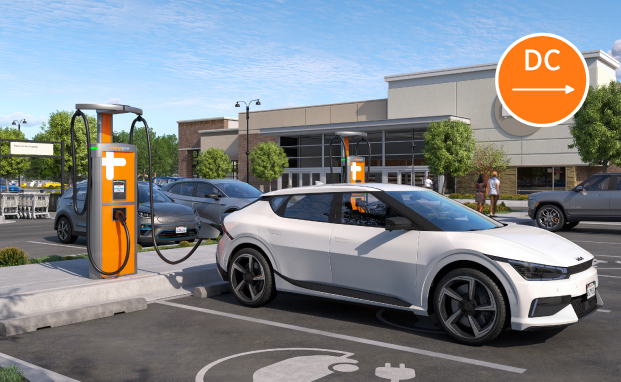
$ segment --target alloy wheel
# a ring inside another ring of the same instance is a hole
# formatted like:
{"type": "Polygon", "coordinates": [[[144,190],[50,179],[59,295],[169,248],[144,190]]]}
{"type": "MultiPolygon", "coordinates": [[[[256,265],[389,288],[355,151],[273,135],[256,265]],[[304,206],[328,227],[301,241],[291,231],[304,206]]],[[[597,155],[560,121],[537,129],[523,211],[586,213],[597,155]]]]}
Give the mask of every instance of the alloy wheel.
{"type": "Polygon", "coordinates": [[[539,218],[539,225],[547,229],[551,229],[556,228],[559,224],[561,220],[559,212],[557,209],[549,207],[545,207],[540,213],[539,218]]]}
{"type": "Polygon", "coordinates": [[[481,281],[473,277],[465,276],[456,276],[443,285],[438,297],[439,317],[447,328],[455,335],[460,338],[467,340],[479,339],[485,336],[494,328],[498,314],[498,306],[492,293],[481,281]]]}
{"type": "Polygon", "coordinates": [[[67,240],[69,233],[68,231],[69,229],[68,225],[65,219],[62,219],[58,224],[58,228],[57,230],[59,239],[62,241],[67,240]]]}
{"type": "Polygon", "coordinates": [[[232,286],[236,295],[241,299],[247,302],[255,302],[261,297],[265,289],[265,273],[262,265],[252,254],[243,254],[235,259],[231,267],[232,276],[231,277],[232,286]]]}

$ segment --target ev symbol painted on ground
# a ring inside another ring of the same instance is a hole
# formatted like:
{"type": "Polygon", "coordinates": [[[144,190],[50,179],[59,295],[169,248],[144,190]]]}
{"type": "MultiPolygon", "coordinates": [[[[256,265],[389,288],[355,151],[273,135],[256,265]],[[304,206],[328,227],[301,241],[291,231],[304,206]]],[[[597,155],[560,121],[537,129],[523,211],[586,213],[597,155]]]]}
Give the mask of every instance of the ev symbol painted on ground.
{"type": "Polygon", "coordinates": [[[390,362],[375,368],[375,375],[366,375],[370,372],[363,372],[358,365],[359,361],[353,358],[354,354],[348,352],[325,349],[307,348],[276,348],[242,353],[223,358],[211,363],[200,370],[196,377],[196,382],[221,381],[224,376],[232,381],[273,382],[308,382],[326,380],[333,374],[338,374],[341,380],[371,380],[396,382],[410,380],[415,377],[415,370],[402,363],[397,367],[392,367],[390,362]],[[337,353],[339,356],[320,354],[287,357],[287,353],[296,354],[301,352],[320,353],[337,353]],[[265,360],[279,357],[284,359],[265,365],[265,360]],[[246,357],[241,364],[237,358],[246,357]],[[245,369],[234,365],[246,365],[245,369]],[[262,365],[255,370],[253,365],[262,365]],[[351,379],[343,378],[351,374],[351,379]],[[264,355],[264,360],[260,355],[264,355]]]}

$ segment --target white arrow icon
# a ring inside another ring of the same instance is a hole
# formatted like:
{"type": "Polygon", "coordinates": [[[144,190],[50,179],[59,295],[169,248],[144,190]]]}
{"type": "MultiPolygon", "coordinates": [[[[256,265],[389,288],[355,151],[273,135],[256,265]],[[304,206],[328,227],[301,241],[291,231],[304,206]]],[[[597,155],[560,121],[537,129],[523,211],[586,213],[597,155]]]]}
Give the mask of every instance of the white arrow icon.
{"type": "Polygon", "coordinates": [[[567,94],[575,90],[567,84],[564,88],[514,88],[511,90],[516,91],[564,91],[566,95],[567,94]]]}

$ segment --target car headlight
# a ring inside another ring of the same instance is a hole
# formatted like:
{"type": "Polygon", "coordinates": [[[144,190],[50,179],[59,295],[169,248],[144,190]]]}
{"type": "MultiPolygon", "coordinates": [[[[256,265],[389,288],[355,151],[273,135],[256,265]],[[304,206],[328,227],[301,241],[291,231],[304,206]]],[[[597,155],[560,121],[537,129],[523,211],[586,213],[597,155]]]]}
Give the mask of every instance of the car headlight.
{"type": "Polygon", "coordinates": [[[142,211],[139,210],[138,212],[138,216],[146,218],[150,218],[151,216],[151,214],[146,212],[142,211]]]}
{"type": "Polygon", "coordinates": [[[567,268],[524,262],[512,260],[508,260],[508,262],[521,276],[530,281],[538,281],[561,280],[569,277],[567,268]]]}

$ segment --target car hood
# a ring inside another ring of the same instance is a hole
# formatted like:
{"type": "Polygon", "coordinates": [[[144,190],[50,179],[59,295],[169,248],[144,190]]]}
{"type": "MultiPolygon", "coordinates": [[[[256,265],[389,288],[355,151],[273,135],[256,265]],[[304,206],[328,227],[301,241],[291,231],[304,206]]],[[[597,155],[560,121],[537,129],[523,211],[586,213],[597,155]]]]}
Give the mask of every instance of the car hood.
{"type": "MultiPolygon", "coordinates": [[[[156,217],[165,216],[179,216],[190,215],[194,216],[194,210],[190,207],[178,204],[172,203],[154,203],[154,212],[156,217]]],[[[138,209],[145,212],[150,213],[150,203],[140,203],[138,209]]]]}
{"type": "Polygon", "coordinates": [[[532,199],[537,200],[549,199],[558,200],[563,200],[569,196],[572,192],[573,191],[547,191],[545,192],[540,192],[529,195],[532,199]]]}
{"type": "Polygon", "coordinates": [[[539,228],[515,224],[509,224],[504,227],[481,231],[450,233],[451,242],[457,247],[464,247],[460,243],[464,244],[471,249],[485,254],[514,260],[540,263],[548,265],[567,267],[572,266],[593,258],[590,253],[572,242],[558,235],[539,228]]]}

